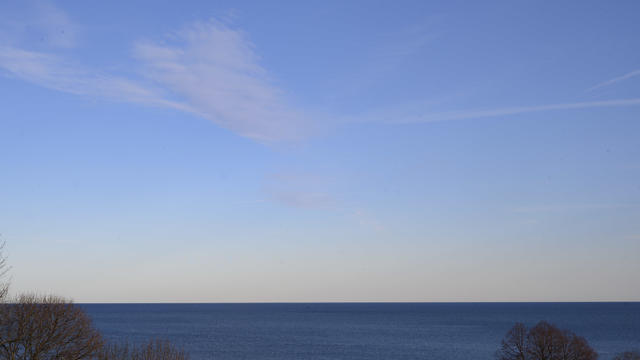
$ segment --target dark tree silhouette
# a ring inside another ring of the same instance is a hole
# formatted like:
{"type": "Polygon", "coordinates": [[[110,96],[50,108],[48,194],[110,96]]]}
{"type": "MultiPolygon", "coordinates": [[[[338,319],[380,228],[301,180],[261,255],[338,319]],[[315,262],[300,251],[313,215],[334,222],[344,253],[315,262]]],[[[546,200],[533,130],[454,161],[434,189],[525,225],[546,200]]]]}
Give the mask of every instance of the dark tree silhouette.
{"type": "Polygon", "coordinates": [[[0,359],[15,360],[181,360],[188,360],[186,352],[173,346],[167,341],[151,341],[143,346],[133,347],[115,344],[105,345],[99,332],[94,328],[88,315],[79,307],[71,302],[55,296],[21,295],[15,298],[8,298],[9,281],[4,281],[9,270],[4,252],[4,243],[0,243],[0,359]]]}
{"type": "Polygon", "coordinates": [[[92,325],[90,318],[81,308],[69,301],[53,296],[23,295],[15,299],[0,304],[0,359],[15,360],[142,360],[188,360],[187,353],[165,341],[151,341],[141,346],[134,346],[115,344],[105,345],[100,334],[92,325]]]}
{"type": "Polygon", "coordinates": [[[527,329],[523,323],[516,323],[507,333],[501,343],[501,347],[499,351],[499,360],[523,360],[527,359],[527,329]]]}
{"type": "Polygon", "coordinates": [[[92,326],[90,318],[78,307],[66,300],[58,297],[52,296],[21,295],[13,301],[2,303],[0,311],[0,358],[16,360],[62,359],[67,360],[88,359],[97,354],[103,344],[100,334],[92,326]]]}
{"type": "Polygon", "coordinates": [[[595,360],[598,356],[596,352],[590,347],[585,339],[567,330],[563,330],[545,321],[541,321],[529,330],[521,323],[516,323],[507,333],[501,343],[501,347],[498,351],[497,356],[498,360],[595,360]]]}
{"type": "Polygon", "coordinates": [[[9,283],[6,278],[10,269],[9,265],[8,267],[6,256],[4,255],[5,247],[6,242],[2,241],[4,242],[0,242],[0,301],[3,301],[7,297],[9,289],[9,283]]]}

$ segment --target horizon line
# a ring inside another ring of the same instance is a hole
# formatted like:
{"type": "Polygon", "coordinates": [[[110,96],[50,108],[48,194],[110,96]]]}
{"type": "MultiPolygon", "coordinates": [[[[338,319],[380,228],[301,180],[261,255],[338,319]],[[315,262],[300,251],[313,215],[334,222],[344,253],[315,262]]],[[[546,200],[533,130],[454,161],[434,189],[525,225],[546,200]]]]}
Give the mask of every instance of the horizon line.
{"type": "Polygon", "coordinates": [[[570,303],[574,304],[579,303],[587,304],[594,303],[640,303],[640,300],[591,300],[587,301],[310,301],[306,302],[302,301],[265,301],[227,302],[173,301],[145,302],[74,302],[77,304],[116,305],[144,305],[157,304],[161,305],[196,304],[218,304],[222,305],[245,304],[516,304],[520,303],[525,304],[536,304],[553,303],[557,304],[564,303],[570,303]]]}

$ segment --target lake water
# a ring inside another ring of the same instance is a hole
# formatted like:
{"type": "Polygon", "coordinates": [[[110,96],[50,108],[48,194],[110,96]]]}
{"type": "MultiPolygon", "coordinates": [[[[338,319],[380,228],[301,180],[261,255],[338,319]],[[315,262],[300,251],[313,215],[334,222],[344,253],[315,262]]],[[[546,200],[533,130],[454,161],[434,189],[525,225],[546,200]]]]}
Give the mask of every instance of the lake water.
{"type": "Polygon", "coordinates": [[[640,349],[640,303],[358,303],[262,304],[86,304],[82,305],[92,317],[96,326],[111,340],[137,342],[150,338],[166,339],[187,349],[193,359],[278,359],[282,360],[297,359],[439,359],[448,360],[493,359],[501,339],[514,322],[519,321],[531,326],[541,320],[546,320],[585,337],[600,354],[600,359],[611,359],[615,353],[630,349],[640,349]]]}

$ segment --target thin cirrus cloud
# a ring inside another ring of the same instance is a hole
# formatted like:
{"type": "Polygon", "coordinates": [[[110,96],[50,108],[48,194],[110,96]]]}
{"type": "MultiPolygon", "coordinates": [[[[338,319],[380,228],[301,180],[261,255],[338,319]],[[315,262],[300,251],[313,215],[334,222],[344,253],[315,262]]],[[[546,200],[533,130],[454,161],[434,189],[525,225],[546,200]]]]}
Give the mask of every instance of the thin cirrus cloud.
{"type": "Polygon", "coordinates": [[[591,91],[618,83],[632,78],[638,76],[640,76],[640,68],[639,70],[635,70],[621,76],[617,77],[611,79],[598,84],[586,90],[587,92],[591,91]]]}
{"type": "Polygon", "coordinates": [[[39,85],[48,88],[63,92],[79,95],[98,97],[121,101],[144,103],[177,108],[183,110],[189,110],[185,105],[167,100],[161,97],[158,91],[126,78],[97,72],[73,63],[67,59],[52,54],[26,50],[13,47],[5,46],[0,48],[0,67],[13,76],[39,85]]]}
{"type": "Polygon", "coordinates": [[[143,41],[134,44],[134,59],[139,62],[140,75],[136,77],[126,76],[100,71],[80,63],[62,53],[55,53],[57,49],[75,47],[77,29],[63,11],[43,1],[32,12],[32,27],[39,29],[38,37],[47,40],[44,44],[35,43],[25,36],[24,28],[15,22],[7,21],[1,24],[4,30],[0,43],[0,69],[7,75],[58,91],[98,98],[172,108],[200,116],[240,135],[264,142],[303,139],[311,130],[312,124],[303,114],[288,103],[285,92],[274,85],[267,70],[260,65],[253,46],[243,33],[215,20],[193,24],[159,42],[143,41]]]}
{"type": "Polygon", "coordinates": [[[385,115],[377,119],[383,122],[396,123],[420,123],[442,121],[460,120],[484,118],[540,112],[591,108],[614,107],[636,106],[640,105],[640,98],[631,98],[629,99],[621,99],[601,101],[566,103],[534,106],[512,107],[499,108],[484,110],[454,111],[411,116],[405,116],[397,117],[392,114],[385,115]]]}
{"type": "Polygon", "coordinates": [[[55,51],[73,48],[78,45],[78,34],[80,30],[63,10],[46,1],[25,1],[13,8],[7,3],[0,4],[0,9],[5,15],[0,21],[0,69],[6,75],[24,80],[50,89],[73,94],[136,102],[149,102],[170,105],[170,103],[162,100],[153,90],[126,78],[94,70],[74,61],[67,56],[61,55],[55,51]]]}
{"type": "Polygon", "coordinates": [[[304,209],[327,210],[336,210],[340,207],[337,200],[332,194],[332,181],[323,176],[305,173],[282,172],[274,174],[267,179],[266,185],[264,191],[271,200],[279,204],[289,207],[304,209]]]}
{"type": "Polygon", "coordinates": [[[240,31],[234,30],[219,22],[213,20],[205,23],[197,23],[175,34],[162,43],[142,42],[135,45],[135,56],[142,62],[146,78],[166,90],[191,108],[193,112],[241,135],[264,141],[301,138],[305,136],[311,124],[301,113],[288,104],[283,91],[271,83],[268,73],[258,62],[258,57],[253,50],[253,46],[240,31]]]}
{"type": "MultiPolygon", "coordinates": [[[[133,60],[141,71],[138,76],[124,76],[91,68],[55,50],[78,46],[78,28],[64,11],[43,0],[28,8],[31,16],[18,16],[29,20],[23,23],[7,16],[0,23],[0,69],[7,75],[52,89],[73,94],[176,109],[207,119],[237,134],[264,142],[301,139],[316,131],[319,123],[291,104],[285,91],[274,84],[269,72],[261,65],[253,45],[242,32],[216,20],[194,23],[160,40],[139,41],[133,45],[133,60]],[[37,39],[44,39],[44,43],[34,42],[33,34],[27,29],[37,29],[37,39]]],[[[368,122],[415,123],[492,117],[537,112],[590,108],[632,106],[640,105],[640,98],[496,108],[487,110],[470,110],[430,113],[402,106],[394,111],[378,111],[355,120],[368,122]]],[[[640,69],[593,86],[592,90],[612,85],[640,75],[640,69]]],[[[403,56],[419,50],[430,37],[418,37],[418,41],[399,53],[403,56]]],[[[325,118],[341,118],[334,115],[325,118]]]]}

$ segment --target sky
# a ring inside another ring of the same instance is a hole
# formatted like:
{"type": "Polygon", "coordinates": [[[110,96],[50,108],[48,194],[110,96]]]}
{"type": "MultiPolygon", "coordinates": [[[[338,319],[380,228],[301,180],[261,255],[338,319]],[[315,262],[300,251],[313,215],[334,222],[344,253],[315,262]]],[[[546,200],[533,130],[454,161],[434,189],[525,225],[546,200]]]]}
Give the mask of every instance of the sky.
{"type": "Polygon", "coordinates": [[[6,243],[13,292],[55,293],[82,302],[544,301],[640,301],[640,3],[636,1],[513,2],[419,1],[324,1],[320,2],[208,1],[7,1],[0,2],[0,236],[6,243]]]}

